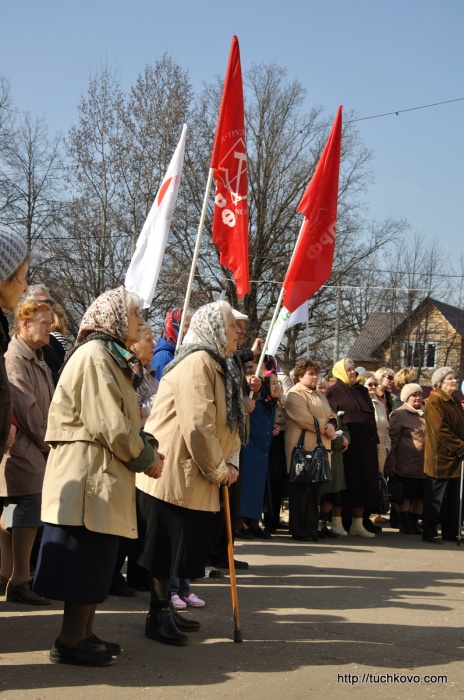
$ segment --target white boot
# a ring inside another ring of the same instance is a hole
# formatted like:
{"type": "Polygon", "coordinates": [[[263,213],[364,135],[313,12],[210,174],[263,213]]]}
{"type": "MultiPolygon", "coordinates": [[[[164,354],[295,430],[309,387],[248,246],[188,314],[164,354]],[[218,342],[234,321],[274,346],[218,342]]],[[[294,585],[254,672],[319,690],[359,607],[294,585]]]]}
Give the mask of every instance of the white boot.
{"type": "Polygon", "coordinates": [[[342,518],[340,517],[336,517],[332,516],[331,531],[340,536],[348,536],[348,534],[345,530],[342,523],[342,518]]]}
{"type": "Polygon", "coordinates": [[[353,536],[358,536],[368,538],[374,538],[375,534],[370,532],[364,528],[362,518],[353,518],[352,523],[349,534],[353,536]]]}

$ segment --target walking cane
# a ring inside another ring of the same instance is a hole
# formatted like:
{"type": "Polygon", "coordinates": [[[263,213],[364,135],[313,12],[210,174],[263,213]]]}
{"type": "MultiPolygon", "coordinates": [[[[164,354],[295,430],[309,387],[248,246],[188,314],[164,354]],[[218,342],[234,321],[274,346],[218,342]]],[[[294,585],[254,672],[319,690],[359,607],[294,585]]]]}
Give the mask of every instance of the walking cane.
{"type": "Polygon", "coordinates": [[[224,511],[227,535],[228,549],[228,560],[229,566],[232,606],[234,621],[234,642],[239,643],[243,642],[240,624],[236,581],[232,532],[230,510],[228,486],[224,484],[222,487],[224,511]]]}
{"type": "Polygon", "coordinates": [[[464,459],[461,463],[460,489],[460,494],[459,517],[459,528],[457,540],[457,546],[460,546],[462,537],[462,518],[463,496],[463,487],[464,465],[464,459]]]}

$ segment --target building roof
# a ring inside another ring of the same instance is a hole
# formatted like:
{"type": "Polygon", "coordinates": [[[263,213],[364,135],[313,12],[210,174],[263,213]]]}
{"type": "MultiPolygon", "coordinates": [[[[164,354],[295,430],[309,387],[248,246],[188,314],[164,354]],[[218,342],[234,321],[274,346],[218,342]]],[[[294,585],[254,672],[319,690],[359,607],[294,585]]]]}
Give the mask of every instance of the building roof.
{"type": "MultiPolygon", "coordinates": [[[[349,355],[356,364],[364,362],[373,362],[378,361],[375,352],[390,336],[399,331],[402,323],[408,319],[408,314],[376,312],[369,315],[365,324],[350,350],[349,355]]],[[[426,306],[430,304],[434,306],[460,335],[464,337],[464,309],[441,302],[430,297],[426,297],[413,311],[412,316],[416,316],[426,306]]]]}
{"type": "Polygon", "coordinates": [[[361,362],[373,362],[378,361],[378,357],[374,356],[374,351],[389,337],[396,328],[405,318],[406,314],[396,314],[380,312],[374,312],[369,315],[365,324],[355,341],[348,354],[351,359],[357,364],[361,362]]]}

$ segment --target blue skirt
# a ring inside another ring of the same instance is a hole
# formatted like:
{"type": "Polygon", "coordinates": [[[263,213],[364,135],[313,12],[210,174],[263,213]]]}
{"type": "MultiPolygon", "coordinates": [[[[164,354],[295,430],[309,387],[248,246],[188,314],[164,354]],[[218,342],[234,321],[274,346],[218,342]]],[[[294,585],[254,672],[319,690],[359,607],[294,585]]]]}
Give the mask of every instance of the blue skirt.
{"type": "Polygon", "coordinates": [[[34,591],[47,598],[78,604],[99,604],[106,600],[115,568],[119,537],[115,535],[105,534],[91,531],[82,526],[69,526],[45,524],[34,580],[34,591]]]}

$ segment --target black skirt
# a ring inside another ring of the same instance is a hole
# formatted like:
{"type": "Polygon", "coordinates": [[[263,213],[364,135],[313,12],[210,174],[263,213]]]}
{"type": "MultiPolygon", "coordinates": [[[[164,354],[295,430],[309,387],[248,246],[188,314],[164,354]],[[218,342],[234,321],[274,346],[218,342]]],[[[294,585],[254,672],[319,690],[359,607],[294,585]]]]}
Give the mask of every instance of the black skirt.
{"type": "Polygon", "coordinates": [[[138,528],[141,545],[140,553],[137,560],[140,565],[147,569],[157,578],[169,578],[173,577],[192,578],[200,578],[205,576],[205,536],[206,512],[188,509],[160,500],[137,489],[138,528]]]}
{"type": "Polygon", "coordinates": [[[45,597],[70,603],[83,604],[98,604],[106,601],[115,567],[119,538],[115,535],[105,534],[91,531],[82,526],[68,526],[45,524],[34,580],[34,591],[45,597]]]}

